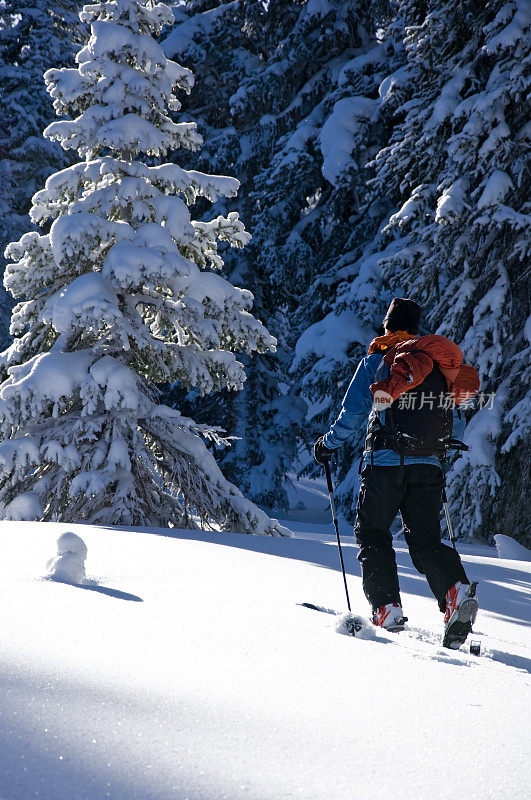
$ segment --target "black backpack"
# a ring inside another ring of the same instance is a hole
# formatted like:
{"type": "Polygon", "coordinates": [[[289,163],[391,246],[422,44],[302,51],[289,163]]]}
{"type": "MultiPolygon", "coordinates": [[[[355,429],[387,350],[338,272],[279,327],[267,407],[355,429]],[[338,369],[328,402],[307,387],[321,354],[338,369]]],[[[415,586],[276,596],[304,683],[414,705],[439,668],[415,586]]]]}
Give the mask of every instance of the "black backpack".
{"type": "MultiPolygon", "coordinates": [[[[435,455],[442,459],[446,454],[448,447],[456,447],[456,440],[451,439],[453,420],[453,412],[451,403],[447,402],[448,392],[446,381],[438,366],[434,365],[432,370],[422,383],[413,389],[405,392],[390,405],[385,411],[376,413],[370,423],[366,440],[366,450],[390,449],[403,456],[428,456],[435,455]]],[[[378,375],[380,366],[374,380],[379,381],[378,375]]]]}

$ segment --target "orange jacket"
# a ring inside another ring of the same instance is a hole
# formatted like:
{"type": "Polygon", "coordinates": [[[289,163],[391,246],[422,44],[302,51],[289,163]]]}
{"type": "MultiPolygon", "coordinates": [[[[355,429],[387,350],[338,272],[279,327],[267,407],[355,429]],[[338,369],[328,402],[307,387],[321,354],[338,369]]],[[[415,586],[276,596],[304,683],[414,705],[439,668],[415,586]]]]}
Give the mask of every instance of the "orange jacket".
{"type": "Polygon", "coordinates": [[[384,361],[390,368],[390,377],[370,385],[372,394],[380,390],[387,392],[395,400],[403,393],[419,385],[431,371],[435,362],[446,379],[448,392],[452,394],[457,405],[474,396],[479,390],[479,377],[474,367],[463,364],[463,355],[459,347],[452,341],[440,335],[428,335],[401,342],[390,348],[384,356],[384,361]]]}

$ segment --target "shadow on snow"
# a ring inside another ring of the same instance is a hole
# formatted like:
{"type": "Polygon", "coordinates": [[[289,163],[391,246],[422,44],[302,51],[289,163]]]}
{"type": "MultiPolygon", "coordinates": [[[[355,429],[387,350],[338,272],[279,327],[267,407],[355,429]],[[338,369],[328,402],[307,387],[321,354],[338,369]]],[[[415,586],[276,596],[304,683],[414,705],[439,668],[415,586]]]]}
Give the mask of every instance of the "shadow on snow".
{"type": "MultiPolygon", "coordinates": [[[[242,550],[263,553],[313,564],[323,568],[341,571],[335,535],[327,538],[290,538],[255,536],[251,535],[187,530],[116,527],[109,526],[104,529],[140,532],[177,539],[195,541],[232,547],[242,550]]],[[[530,576],[529,571],[504,564],[504,560],[489,555],[490,563],[481,563],[475,560],[478,549],[468,545],[458,547],[470,579],[479,581],[478,592],[481,609],[495,614],[502,619],[521,625],[529,625],[529,597],[525,590],[529,585],[530,576]],[[482,586],[489,590],[481,592],[482,586]]],[[[413,567],[407,548],[403,542],[397,542],[395,547],[401,591],[424,597],[432,596],[426,581],[413,567]]],[[[360,578],[360,568],[356,558],[358,549],[354,542],[342,540],[346,573],[360,578]]]]}

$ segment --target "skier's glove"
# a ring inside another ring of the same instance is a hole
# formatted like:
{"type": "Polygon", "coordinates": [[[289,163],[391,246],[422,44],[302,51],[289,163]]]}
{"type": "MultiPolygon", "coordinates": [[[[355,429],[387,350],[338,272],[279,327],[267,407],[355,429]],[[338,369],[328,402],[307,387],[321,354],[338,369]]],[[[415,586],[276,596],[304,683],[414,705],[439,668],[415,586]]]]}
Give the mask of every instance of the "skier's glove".
{"type": "Polygon", "coordinates": [[[334,452],[325,445],[323,441],[324,436],[321,436],[316,442],[314,446],[314,458],[317,463],[324,466],[329,462],[334,452]]]}

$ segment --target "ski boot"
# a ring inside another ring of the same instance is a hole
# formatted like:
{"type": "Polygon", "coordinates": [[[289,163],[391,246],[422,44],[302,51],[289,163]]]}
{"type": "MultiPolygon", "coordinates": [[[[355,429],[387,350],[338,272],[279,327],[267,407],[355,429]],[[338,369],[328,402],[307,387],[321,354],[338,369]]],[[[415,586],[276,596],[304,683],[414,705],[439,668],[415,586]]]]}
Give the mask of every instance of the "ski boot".
{"type": "Polygon", "coordinates": [[[464,643],[474,624],[478,610],[478,601],[476,595],[477,581],[467,585],[457,581],[448,591],[446,595],[446,609],[444,619],[444,627],[443,646],[452,649],[458,649],[464,643]]]}
{"type": "Polygon", "coordinates": [[[403,615],[402,606],[398,603],[389,603],[373,610],[372,621],[374,625],[388,631],[394,632],[403,631],[408,618],[403,615]]]}

